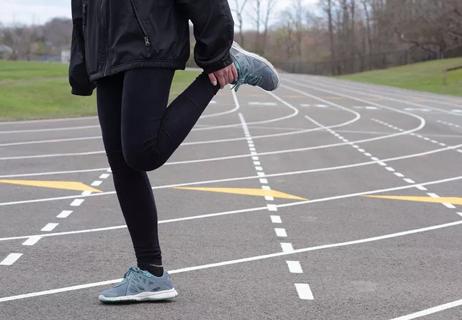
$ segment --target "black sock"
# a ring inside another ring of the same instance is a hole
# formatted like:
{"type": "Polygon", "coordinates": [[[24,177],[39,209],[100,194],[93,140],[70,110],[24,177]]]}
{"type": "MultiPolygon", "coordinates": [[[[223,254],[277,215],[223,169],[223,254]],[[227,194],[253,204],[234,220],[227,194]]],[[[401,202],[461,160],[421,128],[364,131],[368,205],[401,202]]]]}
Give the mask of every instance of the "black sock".
{"type": "Polygon", "coordinates": [[[156,276],[157,277],[159,277],[163,275],[164,271],[163,266],[161,265],[145,263],[142,263],[137,266],[142,270],[147,271],[156,276]]]}

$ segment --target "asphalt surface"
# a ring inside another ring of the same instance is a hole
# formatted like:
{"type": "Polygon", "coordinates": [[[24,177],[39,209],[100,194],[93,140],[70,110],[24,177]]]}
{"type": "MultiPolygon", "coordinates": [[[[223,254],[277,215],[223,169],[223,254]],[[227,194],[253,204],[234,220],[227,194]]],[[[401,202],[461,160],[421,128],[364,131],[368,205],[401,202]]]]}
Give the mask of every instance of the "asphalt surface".
{"type": "Polygon", "coordinates": [[[135,261],[129,236],[121,214],[104,150],[96,117],[39,121],[0,123],[0,319],[330,319],[462,319],[462,165],[462,98],[457,98],[316,77],[285,74],[280,88],[273,93],[242,86],[235,98],[229,88],[219,93],[184,143],[161,169],[149,173],[159,211],[161,244],[165,263],[180,295],[171,302],[133,304],[110,306],[101,304],[96,297],[100,291],[118,281],[135,261]],[[88,192],[47,186],[20,185],[29,180],[79,182],[103,192],[88,192]],[[181,187],[229,189],[185,189],[181,187]]]}

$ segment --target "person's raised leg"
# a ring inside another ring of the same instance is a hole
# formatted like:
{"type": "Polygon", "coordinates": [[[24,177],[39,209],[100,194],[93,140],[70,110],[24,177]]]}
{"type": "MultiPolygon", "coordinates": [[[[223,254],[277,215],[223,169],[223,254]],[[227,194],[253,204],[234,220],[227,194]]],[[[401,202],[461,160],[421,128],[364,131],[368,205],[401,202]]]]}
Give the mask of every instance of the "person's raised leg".
{"type": "Polygon", "coordinates": [[[207,74],[201,73],[167,108],[169,92],[174,74],[174,69],[154,68],[141,68],[127,71],[125,76],[124,83],[122,109],[122,142],[125,158],[128,164],[139,170],[150,171],[158,168],[164,164],[187,136],[207,106],[220,88],[211,84],[207,74]]]}

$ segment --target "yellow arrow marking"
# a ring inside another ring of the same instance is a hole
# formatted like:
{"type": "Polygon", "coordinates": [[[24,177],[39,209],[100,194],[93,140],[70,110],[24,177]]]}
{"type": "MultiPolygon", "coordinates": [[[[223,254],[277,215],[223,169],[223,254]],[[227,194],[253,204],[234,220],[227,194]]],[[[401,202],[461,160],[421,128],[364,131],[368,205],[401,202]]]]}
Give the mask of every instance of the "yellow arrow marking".
{"type": "Polygon", "coordinates": [[[190,190],[203,191],[223,193],[227,193],[243,195],[254,196],[271,196],[275,198],[291,199],[296,200],[307,200],[307,199],[293,195],[281,192],[274,190],[267,190],[256,188],[222,188],[200,187],[176,187],[177,189],[190,190]]]}
{"type": "Polygon", "coordinates": [[[462,205],[462,198],[460,197],[442,197],[436,198],[421,196],[383,196],[378,195],[374,196],[366,196],[371,198],[386,199],[392,200],[413,201],[418,202],[439,203],[449,203],[455,205],[462,205]]]}
{"type": "Polygon", "coordinates": [[[72,181],[50,181],[28,180],[0,180],[0,183],[29,186],[41,187],[57,189],[74,190],[81,191],[102,192],[102,191],[92,187],[84,184],[80,182],[72,181]]]}

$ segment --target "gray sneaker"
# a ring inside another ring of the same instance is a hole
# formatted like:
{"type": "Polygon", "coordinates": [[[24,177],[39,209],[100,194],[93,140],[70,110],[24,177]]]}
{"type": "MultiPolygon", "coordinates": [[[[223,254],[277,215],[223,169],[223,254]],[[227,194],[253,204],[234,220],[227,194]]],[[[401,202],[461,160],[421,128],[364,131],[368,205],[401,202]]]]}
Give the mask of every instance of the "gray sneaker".
{"type": "Polygon", "coordinates": [[[248,84],[254,86],[258,86],[267,91],[274,91],[279,85],[279,77],[278,73],[272,64],[264,58],[254,53],[249,52],[240,47],[236,42],[233,42],[230,53],[238,72],[238,79],[234,84],[233,89],[237,90],[243,84],[248,84]]]}
{"type": "Polygon", "coordinates": [[[155,301],[162,300],[171,299],[177,296],[178,294],[174,287],[170,276],[166,270],[161,277],[157,277],[146,271],[142,270],[137,267],[130,267],[124,276],[124,279],[113,287],[102,291],[98,299],[104,303],[127,302],[155,301]]]}

